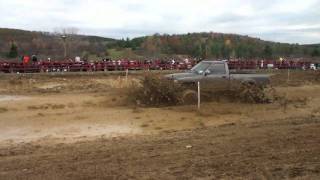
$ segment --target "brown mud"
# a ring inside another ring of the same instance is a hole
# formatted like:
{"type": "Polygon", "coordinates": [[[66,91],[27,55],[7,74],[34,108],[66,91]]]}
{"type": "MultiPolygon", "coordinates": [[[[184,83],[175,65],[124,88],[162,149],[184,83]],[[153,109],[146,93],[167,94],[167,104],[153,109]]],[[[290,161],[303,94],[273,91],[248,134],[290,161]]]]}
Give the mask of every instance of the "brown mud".
{"type": "Polygon", "coordinates": [[[292,72],[291,76],[296,78],[287,82],[287,73],[283,72],[273,77],[273,85],[281,99],[275,102],[263,104],[253,104],[221,100],[203,103],[199,112],[194,105],[183,105],[155,108],[127,105],[125,93],[129,81],[137,81],[139,74],[126,80],[123,76],[114,75],[72,76],[35,76],[30,77],[12,76],[5,76],[0,81],[0,179],[178,179],[293,179],[318,179],[320,175],[320,86],[315,72],[292,72]]]}

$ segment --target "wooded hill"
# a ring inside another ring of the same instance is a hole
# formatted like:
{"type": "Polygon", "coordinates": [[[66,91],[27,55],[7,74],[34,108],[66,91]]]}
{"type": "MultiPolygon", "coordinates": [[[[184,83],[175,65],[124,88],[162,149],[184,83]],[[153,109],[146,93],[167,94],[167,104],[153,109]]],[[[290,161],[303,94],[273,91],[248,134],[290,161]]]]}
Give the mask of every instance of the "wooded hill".
{"type": "MultiPolygon", "coordinates": [[[[0,57],[5,58],[9,58],[16,59],[15,54],[18,56],[27,55],[37,55],[41,58],[62,59],[64,56],[64,48],[63,39],[61,38],[62,34],[44,32],[28,31],[13,29],[8,29],[0,28],[0,57]],[[11,46],[16,46],[17,53],[14,53],[10,55],[13,47],[11,46]]],[[[73,57],[78,56],[87,57],[91,55],[105,56],[106,52],[106,45],[115,41],[114,39],[95,36],[88,36],[73,34],[66,34],[67,38],[66,37],[67,55],[69,57],[73,57]]]]}
{"type": "MultiPolygon", "coordinates": [[[[310,45],[289,44],[272,42],[246,36],[233,34],[211,33],[187,33],[189,34],[176,35],[158,34],[130,39],[115,40],[115,39],[92,36],[88,36],[72,34],[67,34],[67,56],[71,58],[78,56],[86,59],[91,58],[100,59],[104,57],[117,58],[163,58],[181,55],[199,58],[208,58],[223,59],[234,58],[251,59],[256,58],[277,59],[280,57],[297,57],[314,58],[319,59],[320,55],[320,44],[310,45]]],[[[35,54],[42,58],[52,57],[50,59],[63,59],[64,53],[63,41],[60,34],[19,30],[13,29],[0,29],[0,57],[8,59],[8,58],[17,59],[18,56],[35,54]]]]}
{"type": "MultiPolygon", "coordinates": [[[[280,57],[299,57],[316,58],[320,56],[320,44],[312,45],[305,45],[281,43],[272,42],[246,36],[233,34],[211,33],[188,33],[190,34],[176,35],[163,35],[157,34],[150,36],[141,37],[137,38],[117,41],[116,47],[121,48],[129,48],[146,56],[161,56],[181,54],[204,59],[205,58],[225,59],[234,58],[251,59],[256,58],[277,59],[280,57]]],[[[115,48],[114,44],[109,48],[115,48]]]]}

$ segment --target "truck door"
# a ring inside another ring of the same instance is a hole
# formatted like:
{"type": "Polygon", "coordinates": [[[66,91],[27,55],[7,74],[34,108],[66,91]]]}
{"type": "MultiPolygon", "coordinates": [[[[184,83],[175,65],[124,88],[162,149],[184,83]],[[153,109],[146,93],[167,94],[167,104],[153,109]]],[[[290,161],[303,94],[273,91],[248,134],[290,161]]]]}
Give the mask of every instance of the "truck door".
{"type": "Polygon", "coordinates": [[[229,87],[229,76],[226,70],[226,66],[225,63],[212,63],[207,69],[204,73],[202,87],[208,88],[216,90],[223,90],[229,87]]]}

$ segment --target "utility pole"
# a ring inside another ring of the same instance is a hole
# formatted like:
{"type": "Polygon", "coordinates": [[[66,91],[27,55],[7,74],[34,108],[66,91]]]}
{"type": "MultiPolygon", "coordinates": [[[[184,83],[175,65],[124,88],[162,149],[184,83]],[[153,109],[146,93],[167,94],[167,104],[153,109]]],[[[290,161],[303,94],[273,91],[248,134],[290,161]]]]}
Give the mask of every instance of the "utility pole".
{"type": "Polygon", "coordinates": [[[198,110],[200,110],[200,106],[201,102],[200,97],[201,99],[200,88],[200,81],[198,81],[198,94],[197,92],[198,98],[197,97],[198,101],[198,110]]]}

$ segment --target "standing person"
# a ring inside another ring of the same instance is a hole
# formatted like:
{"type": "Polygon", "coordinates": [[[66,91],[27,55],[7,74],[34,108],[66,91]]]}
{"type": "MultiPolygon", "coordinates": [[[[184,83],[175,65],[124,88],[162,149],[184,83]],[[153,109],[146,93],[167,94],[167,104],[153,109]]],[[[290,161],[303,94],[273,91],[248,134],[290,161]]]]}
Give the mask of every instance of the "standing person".
{"type": "Polygon", "coordinates": [[[172,59],[171,62],[172,65],[176,64],[175,63],[175,59],[172,59]]]}
{"type": "Polygon", "coordinates": [[[32,55],[32,61],[33,63],[37,63],[38,60],[36,55],[32,55]]]}
{"type": "Polygon", "coordinates": [[[24,59],[24,56],[25,55],[21,56],[21,60],[23,63],[24,59]]]}
{"type": "Polygon", "coordinates": [[[260,65],[260,69],[263,69],[264,67],[264,60],[261,60],[260,65]]]}
{"type": "Polygon", "coordinates": [[[75,58],[75,62],[80,63],[81,61],[81,57],[77,56],[75,58]]]}
{"type": "Polygon", "coordinates": [[[24,64],[28,64],[30,60],[30,57],[28,56],[23,56],[23,62],[24,64]]]}

